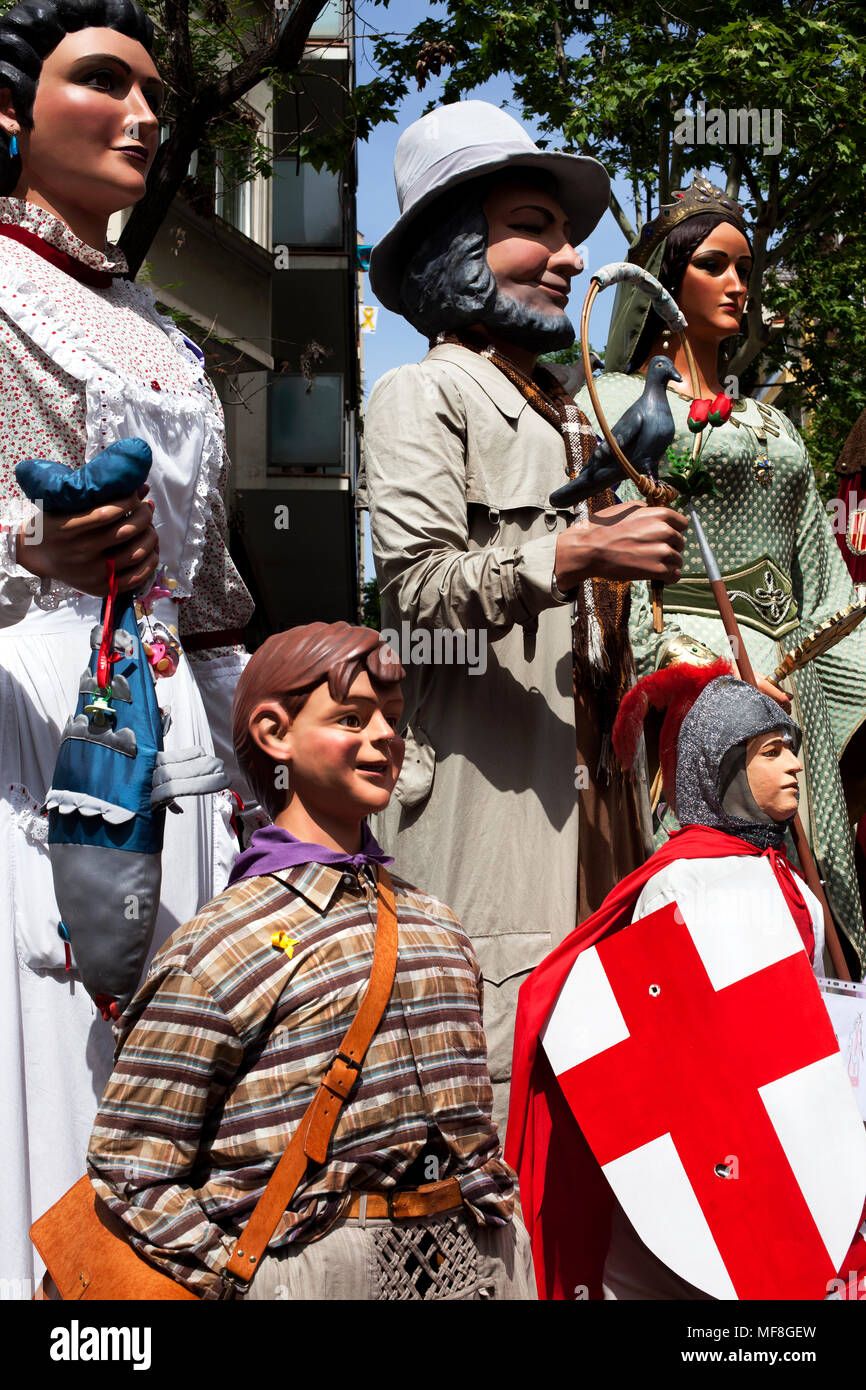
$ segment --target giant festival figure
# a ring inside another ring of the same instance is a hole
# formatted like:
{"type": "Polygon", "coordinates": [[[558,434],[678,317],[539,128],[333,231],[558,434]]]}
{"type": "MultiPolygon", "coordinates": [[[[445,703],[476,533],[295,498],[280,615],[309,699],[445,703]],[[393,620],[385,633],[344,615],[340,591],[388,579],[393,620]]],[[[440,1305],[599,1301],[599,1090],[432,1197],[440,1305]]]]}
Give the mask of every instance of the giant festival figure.
{"type": "Polygon", "coordinates": [[[572,280],[583,267],[575,246],[593,230],[607,206],[609,182],[594,159],[540,151],[513,118],[484,102],[466,100],[437,109],[410,126],[399,139],[394,166],[402,215],[371,254],[370,282],[382,304],[398,312],[431,341],[423,361],[389,372],[372,391],[365,424],[365,453],[372,539],[386,629],[480,633],[486,644],[486,671],[452,665],[416,665],[407,651],[407,755],[393,802],[376,824],[401,870],[456,907],[477,949],[485,980],[485,1025],[499,1116],[505,1113],[516,993],[522,978],[650,849],[646,785],[624,781],[610,759],[610,734],[617,704],[633,678],[627,618],[631,580],[677,578],[686,519],[671,509],[618,504],[610,491],[591,499],[577,525],[571,508],[551,508],[548,495],[581,469],[596,437],[556,376],[538,363],[539,355],[571,343],[575,333],[565,311],[572,280]]]}
{"type": "Polygon", "coordinates": [[[234,867],[230,886],[166,943],[122,1022],[121,1049],[94,1128],[89,1157],[95,1188],[126,1225],[137,1252],[201,1298],[364,1300],[535,1298],[529,1243],[495,1126],[481,1017],[481,975],[473,948],[456,917],[441,902],[387,871],[390,861],[367,830],[366,817],[387,804],[401,767],[402,667],[374,630],[341,623],[304,625],[272,636],[256,651],[238,684],[233,721],[238,757],[275,824],[257,831],[234,867]]]}
{"type": "MultiPolygon", "coordinates": [[[[861,978],[866,940],[854,861],[851,821],[863,812],[863,766],[866,761],[866,625],[789,677],[791,695],[768,682],[785,654],[857,598],[820,500],[805,445],[788,417],[767,401],[736,394],[736,382],[727,382],[734,395],[729,419],[708,432],[699,459],[714,483],[714,494],[701,499],[701,520],[732,602],[760,688],[795,713],[803,733],[800,811],[854,978],[861,978]]],[[[737,203],[700,177],[644,227],[627,258],[655,276],[683,310],[698,369],[701,398],[714,398],[723,390],[725,351],[736,338],[745,308],[752,262],[748,229],[737,203]]],[[[613,422],[644,390],[644,373],[659,352],[670,357],[683,381],[668,383],[667,392],[676,427],[673,449],[691,452],[689,374],[681,335],[670,332],[632,280],[618,286],[602,374],[595,383],[604,414],[613,422]]],[[[729,650],[692,529],[687,533],[681,578],[664,591],[665,632],[654,632],[646,586],[633,586],[631,636],[639,675],[682,659],[693,663],[702,647],[706,662],[729,650]]],[[[585,386],[576,399],[595,424],[592,406],[585,386]]],[[[623,499],[638,493],[626,482],[617,490],[623,499]]]]}
{"type": "Polygon", "coordinates": [[[682,825],[649,860],[615,888],[601,908],[539,966],[520,991],[506,1154],[517,1169],[542,1298],[668,1299],[817,1299],[853,1295],[866,1273],[866,1138],[846,1066],[813,972],[822,974],[823,908],[783,853],[786,826],[798,809],[801,731],[774,700],[735,678],[722,662],[698,668],[683,662],[643,678],[624,701],[614,732],[618,753],[630,764],[648,703],[668,707],[660,738],[665,787],[682,825]]]}
{"type": "MultiPolygon", "coordinates": [[[[108,218],[144,197],[146,174],[158,144],[162,83],[151,56],[152,24],[132,0],[44,0],[18,5],[0,19],[0,282],[0,496],[4,513],[0,544],[0,697],[2,708],[0,836],[6,876],[3,897],[2,1114],[4,1274],[26,1287],[34,1273],[28,1227],[82,1173],[88,1137],[112,1059],[113,1037],[68,957],[53,885],[43,810],[66,722],[74,710],[112,561],[120,592],[139,591],[145,630],[168,640],[148,643],[161,661],[173,650],[156,694],[172,710],[165,749],[197,745],[235,767],[228,734],[232,693],[245,659],[240,632],[251,616],[252,602],[228,555],[221,493],[227,466],[221,410],[197,348],[155,310],[151,293],[127,280],[124,257],[105,241],[108,218]],[[22,459],[49,460],[75,469],[130,437],[143,440],[151,453],[148,496],[134,494],[70,515],[31,512],[13,472],[22,459]]],[[[225,883],[236,848],[228,790],[187,801],[166,835],[154,947],[225,883]]]]}

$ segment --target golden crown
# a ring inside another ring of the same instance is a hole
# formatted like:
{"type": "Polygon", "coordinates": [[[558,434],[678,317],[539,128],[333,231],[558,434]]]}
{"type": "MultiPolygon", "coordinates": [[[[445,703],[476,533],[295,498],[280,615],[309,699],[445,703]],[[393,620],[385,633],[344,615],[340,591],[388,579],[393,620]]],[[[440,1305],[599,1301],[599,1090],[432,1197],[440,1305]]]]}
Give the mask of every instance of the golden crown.
{"type": "Polygon", "coordinates": [[[662,206],[654,220],[645,224],[635,245],[629,249],[627,261],[644,267],[658,244],[665,239],[673,228],[681,222],[700,213],[713,212],[723,213],[737,224],[746,235],[747,227],[739,204],[700,175],[693,179],[691,187],[674,193],[675,202],[662,206]]]}

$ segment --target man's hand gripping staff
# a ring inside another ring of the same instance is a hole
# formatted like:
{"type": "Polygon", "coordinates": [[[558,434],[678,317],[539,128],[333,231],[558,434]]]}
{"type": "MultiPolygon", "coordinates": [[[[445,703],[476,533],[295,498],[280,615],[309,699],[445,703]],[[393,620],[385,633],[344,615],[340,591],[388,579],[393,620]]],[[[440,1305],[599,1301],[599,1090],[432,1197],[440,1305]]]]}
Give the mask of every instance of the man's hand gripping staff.
{"type": "Polygon", "coordinates": [[[652,583],[654,627],[662,631],[662,585],[679,579],[687,519],[670,507],[677,492],[658,478],[658,466],[674,436],[675,428],[666,393],[667,381],[682,379],[668,358],[658,355],[650,363],[644,392],[611,429],[605,420],[594,384],[589,354],[588,323],[593,301],[600,290],[624,280],[636,280],[672,331],[684,333],[685,321],[675,302],[657,280],[638,266],[623,262],[606,265],[593,275],[581,314],[581,343],[587,387],[604,437],[579,475],[551,494],[550,504],[558,508],[578,503],[620,481],[623,472],[634,482],[647,502],[601,509],[560,536],[557,548],[556,577],[559,588],[570,588],[589,572],[613,579],[649,579],[652,583]]]}

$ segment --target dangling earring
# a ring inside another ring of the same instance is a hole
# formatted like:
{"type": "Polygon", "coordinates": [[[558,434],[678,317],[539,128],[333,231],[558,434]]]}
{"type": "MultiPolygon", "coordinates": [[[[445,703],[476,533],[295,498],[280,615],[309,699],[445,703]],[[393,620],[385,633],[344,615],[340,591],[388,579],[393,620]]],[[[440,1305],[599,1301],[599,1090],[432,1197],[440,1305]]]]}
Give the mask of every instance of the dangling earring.
{"type": "Polygon", "coordinates": [[[9,141],[9,148],[8,150],[10,158],[16,158],[19,153],[17,134],[13,133],[9,141]]]}

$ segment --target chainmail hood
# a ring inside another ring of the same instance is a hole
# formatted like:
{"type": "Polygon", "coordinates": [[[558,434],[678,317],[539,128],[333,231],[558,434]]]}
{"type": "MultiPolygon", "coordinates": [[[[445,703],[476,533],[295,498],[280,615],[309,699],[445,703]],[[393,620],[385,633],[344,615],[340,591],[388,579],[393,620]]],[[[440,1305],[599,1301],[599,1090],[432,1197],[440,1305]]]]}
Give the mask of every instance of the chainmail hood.
{"type": "Polygon", "coordinates": [[[732,676],[722,676],[708,684],[684,718],[679,735],[676,782],[676,811],[680,825],[704,825],[742,838],[762,849],[782,846],[788,822],[777,822],[759,808],[749,788],[745,763],[747,742],[754,737],[780,729],[790,736],[795,753],[800,749],[801,730],[774,700],[732,676]]]}

